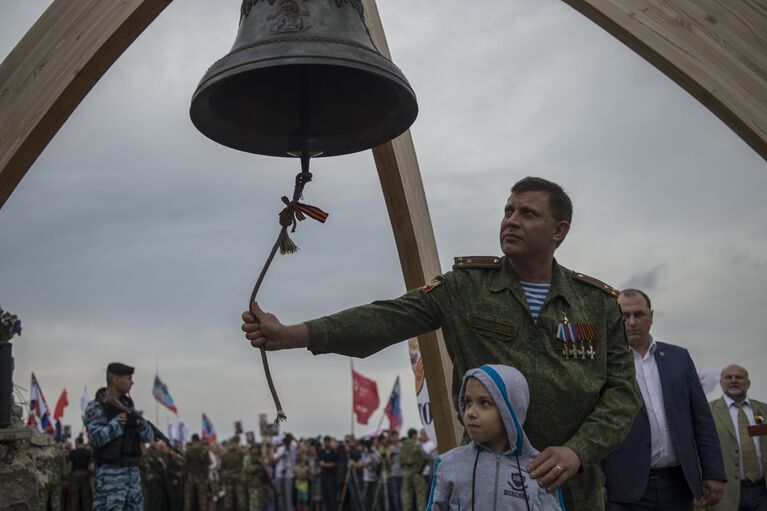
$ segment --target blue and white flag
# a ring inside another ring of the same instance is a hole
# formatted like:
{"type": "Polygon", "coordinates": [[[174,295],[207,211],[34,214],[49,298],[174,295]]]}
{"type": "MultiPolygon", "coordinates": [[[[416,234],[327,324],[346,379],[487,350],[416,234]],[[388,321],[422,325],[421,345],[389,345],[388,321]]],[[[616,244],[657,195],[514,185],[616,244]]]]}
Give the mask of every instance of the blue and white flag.
{"type": "Polygon", "coordinates": [[[82,393],[80,401],[81,415],[81,417],[85,418],[85,411],[91,399],[87,390],[87,386],[85,386],[82,393]]]}
{"type": "Polygon", "coordinates": [[[211,442],[217,442],[217,435],[214,427],[212,423],[207,416],[203,412],[202,416],[201,433],[202,438],[207,438],[211,442]]]}
{"type": "Polygon", "coordinates": [[[155,377],[152,393],[154,398],[161,404],[170,410],[175,414],[177,414],[177,409],[170,394],[169,394],[167,386],[160,380],[158,374],[155,377]]]}

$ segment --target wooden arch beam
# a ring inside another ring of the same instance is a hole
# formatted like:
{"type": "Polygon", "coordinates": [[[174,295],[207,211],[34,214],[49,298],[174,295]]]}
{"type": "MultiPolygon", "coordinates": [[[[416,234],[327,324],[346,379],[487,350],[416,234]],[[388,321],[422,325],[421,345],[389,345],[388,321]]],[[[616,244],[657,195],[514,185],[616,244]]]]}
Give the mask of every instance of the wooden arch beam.
{"type": "Polygon", "coordinates": [[[0,65],[0,209],[43,150],[89,91],[118,58],[155,18],[170,4],[171,0],[55,0],[47,9],[0,65]]]}
{"type": "Polygon", "coordinates": [[[697,99],[717,116],[760,155],[767,160],[767,3],[762,0],[563,0],[622,42],[661,71],[697,99]]]}

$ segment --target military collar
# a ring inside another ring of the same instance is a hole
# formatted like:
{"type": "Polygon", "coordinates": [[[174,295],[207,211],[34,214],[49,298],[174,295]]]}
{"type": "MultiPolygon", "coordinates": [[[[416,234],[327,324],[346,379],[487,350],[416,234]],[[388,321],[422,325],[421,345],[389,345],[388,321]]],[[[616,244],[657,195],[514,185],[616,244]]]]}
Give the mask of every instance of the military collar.
{"type": "MultiPolygon", "coordinates": [[[[519,279],[507,256],[501,257],[502,263],[500,271],[494,275],[489,288],[491,292],[499,292],[507,289],[513,292],[523,303],[527,303],[519,279]]],[[[569,303],[573,303],[573,298],[576,294],[572,286],[572,279],[567,269],[559,265],[554,258],[552,265],[552,276],[551,287],[547,295],[546,302],[557,296],[561,296],[569,303]]]]}

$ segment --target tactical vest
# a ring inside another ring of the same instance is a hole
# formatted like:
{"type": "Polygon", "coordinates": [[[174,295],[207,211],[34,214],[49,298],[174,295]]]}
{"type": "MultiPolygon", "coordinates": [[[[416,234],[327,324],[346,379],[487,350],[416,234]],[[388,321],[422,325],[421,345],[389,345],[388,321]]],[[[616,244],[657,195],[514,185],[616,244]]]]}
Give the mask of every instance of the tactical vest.
{"type": "MultiPolygon", "coordinates": [[[[138,431],[138,419],[132,416],[128,416],[124,428],[124,433],[108,443],[100,447],[94,448],[94,455],[98,465],[109,464],[123,466],[138,466],[138,461],[141,454],[140,445],[141,440],[138,431]]],[[[108,422],[115,418],[120,412],[100,403],[99,398],[106,389],[102,388],[96,393],[96,399],[103,408],[108,422]]],[[[133,401],[129,396],[123,395],[118,399],[126,406],[133,408],[133,401]]]]}

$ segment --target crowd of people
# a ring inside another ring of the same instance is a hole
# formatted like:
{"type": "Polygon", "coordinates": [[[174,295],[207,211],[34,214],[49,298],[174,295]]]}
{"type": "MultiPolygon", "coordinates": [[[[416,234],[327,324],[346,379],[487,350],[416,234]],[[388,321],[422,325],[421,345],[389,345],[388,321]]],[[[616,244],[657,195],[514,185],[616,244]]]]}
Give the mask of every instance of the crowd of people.
{"type": "MultiPolygon", "coordinates": [[[[396,430],[358,439],[350,434],[339,440],[330,436],[296,439],[289,433],[281,437],[264,436],[259,444],[249,432],[244,442],[238,434],[220,443],[194,435],[186,445],[176,442],[172,447],[160,440],[142,444],[136,470],[140,476],[141,509],[149,511],[412,511],[454,509],[450,501],[474,501],[473,488],[481,495],[492,485],[492,477],[476,464],[485,451],[493,466],[497,454],[520,450],[513,458],[523,460],[512,467],[511,490],[504,489],[504,496],[521,494],[520,504],[540,499],[542,506],[527,509],[562,509],[558,503],[562,493],[557,491],[552,502],[542,505],[546,492],[542,488],[535,493],[525,477],[535,477],[535,469],[523,470],[538,453],[514,423],[524,424],[528,395],[526,379],[514,369],[503,366],[483,366],[467,373],[461,392],[461,415],[472,443],[439,456],[424,431],[409,430],[403,439],[396,430]],[[493,389],[503,380],[510,413],[503,412],[504,393],[493,389]],[[506,424],[500,428],[490,427],[493,419],[506,424]],[[488,420],[490,410],[496,418],[488,420]],[[432,491],[427,505],[428,488],[432,491]]],[[[698,502],[700,509],[762,511],[764,503],[754,492],[758,481],[764,481],[764,449],[756,439],[755,451],[748,453],[743,424],[764,424],[767,404],[748,398],[749,373],[739,365],[729,365],[722,370],[720,384],[724,396],[709,403],[700,403],[712,412],[691,409],[701,417],[691,422],[698,447],[694,463],[699,464],[704,486],[710,481],[740,480],[740,485],[719,485],[720,505],[698,502]],[[743,419],[728,410],[733,407],[751,414],[743,419]],[[738,506],[738,502],[754,502],[755,506],[738,506]],[[704,440],[707,426],[714,437],[704,440]],[[738,431],[733,442],[731,430],[738,431]]],[[[99,463],[97,448],[80,435],[73,448],[68,442],[57,443],[53,455],[45,458],[46,484],[42,487],[41,511],[88,511],[102,508],[93,504],[93,494],[99,482],[94,476],[99,463]]],[[[648,440],[637,436],[643,416],[650,413],[657,424],[657,409],[640,412],[623,446],[602,461],[606,509],[629,509],[613,506],[609,495],[642,491],[643,485],[657,485],[665,479],[658,476],[634,485],[646,470],[636,466],[653,461],[635,453],[648,440]]],[[[654,490],[663,494],[669,510],[687,509],[683,503],[674,503],[670,485],[654,490]]],[[[676,468],[649,469],[650,474],[676,474],[676,468]]],[[[672,346],[659,342],[664,358],[673,356],[672,346]]],[[[673,449],[677,463],[685,464],[685,450],[673,449]]],[[[635,320],[630,318],[629,340],[634,342],[635,320]]],[[[672,434],[680,426],[678,418],[667,424],[672,434]]],[[[678,472],[684,485],[690,484],[682,470],[678,472]]],[[[667,453],[661,445],[652,455],[667,453]]],[[[652,445],[658,439],[651,433],[652,445]]],[[[631,310],[626,301],[624,311],[631,310]]]]}
{"type": "MultiPolygon", "coordinates": [[[[296,439],[289,433],[277,441],[265,436],[261,443],[243,441],[239,435],[219,443],[194,435],[187,445],[176,444],[172,448],[162,441],[145,444],[139,466],[145,511],[374,511],[424,510],[437,447],[423,432],[412,429],[404,439],[395,430],[372,437],[356,438],[350,434],[339,440],[330,436],[296,439]]],[[[58,444],[62,454],[51,461],[51,473],[56,471],[59,477],[51,477],[42,502],[46,510],[90,511],[95,484],[94,478],[95,462],[90,446],[79,436],[74,450],[68,443],[58,444]]]]}

